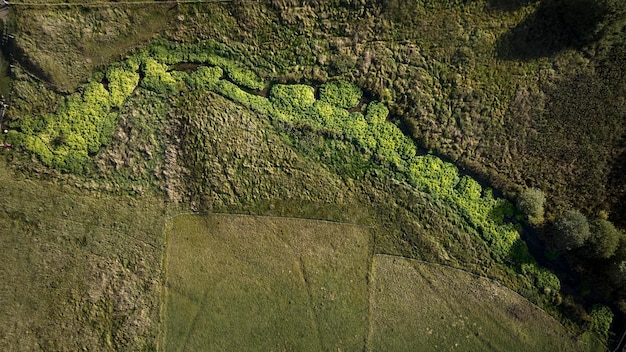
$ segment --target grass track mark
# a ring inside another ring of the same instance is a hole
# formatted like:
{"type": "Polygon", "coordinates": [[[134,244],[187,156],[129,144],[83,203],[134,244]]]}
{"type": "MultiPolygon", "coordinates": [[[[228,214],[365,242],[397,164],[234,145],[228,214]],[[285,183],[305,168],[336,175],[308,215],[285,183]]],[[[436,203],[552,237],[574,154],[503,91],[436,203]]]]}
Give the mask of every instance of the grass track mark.
{"type": "Polygon", "coordinates": [[[297,260],[299,271],[300,276],[305,287],[306,287],[308,302],[308,311],[310,315],[311,320],[314,325],[317,336],[317,340],[319,344],[319,349],[322,350],[323,345],[320,328],[317,315],[315,313],[313,305],[313,298],[310,284],[307,278],[305,265],[303,260],[301,256],[297,253],[293,247],[284,237],[284,231],[276,231],[276,236],[286,247],[290,249],[295,260],[297,260]]]}
{"type": "Polygon", "coordinates": [[[201,313],[206,303],[207,298],[207,294],[205,290],[205,293],[201,301],[199,302],[197,310],[187,330],[186,337],[185,335],[184,341],[180,346],[178,350],[179,351],[183,351],[185,346],[189,343],[189,341],[192,331],[194,327],[198,322],[201,313]]]}
{"type": "Polygon", "coordinates": [[[230,215],[175,216],[168,243],[166,271],[168,286],[164,319],[164,351],[176,350],[181,343],[188,349],[202,346],[220,350],[237,349],[292,350],[364,350],[368,326],[367,273],[372,250],[371,235],[366,227],[308,220],[230,215]],[[201,314],[189,304],[178,300],[187,300],[176,295],[174,291],[187,292],[198,299],[206,294],[210,305],[205,304],[201,314]],[[176,327],[182,324],[198,331],[187,332],[187,337],[175,333],[176,327]],[[176,305],[189,311],[183,314],[172,314],[176,305]]]}

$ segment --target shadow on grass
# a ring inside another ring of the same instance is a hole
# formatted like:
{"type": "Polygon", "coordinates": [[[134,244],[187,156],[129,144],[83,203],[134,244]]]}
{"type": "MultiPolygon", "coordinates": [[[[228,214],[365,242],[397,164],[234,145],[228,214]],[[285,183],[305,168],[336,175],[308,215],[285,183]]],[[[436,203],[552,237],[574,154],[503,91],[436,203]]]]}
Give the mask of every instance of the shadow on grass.
{"type": "Polygon", "coordinates": [[[491,10],[500,11],[513,11],[531,4],[537,2],[537,0],[487,0],[487,9],[491,10]]]}
{"type": "MultiPolygon", "coordinates": [[[[503,59],[510,60],[529,60],[552,56],[565,49],[580,49],[594,40],[596,36],[596,30],[606,14],[607,10],[596,0],[543,0],[537,10],[499,39],[497,46],[498,55],[503,59]]],[[[506,2],[502,0],[489,0],[496,3],[506,2]]]]}

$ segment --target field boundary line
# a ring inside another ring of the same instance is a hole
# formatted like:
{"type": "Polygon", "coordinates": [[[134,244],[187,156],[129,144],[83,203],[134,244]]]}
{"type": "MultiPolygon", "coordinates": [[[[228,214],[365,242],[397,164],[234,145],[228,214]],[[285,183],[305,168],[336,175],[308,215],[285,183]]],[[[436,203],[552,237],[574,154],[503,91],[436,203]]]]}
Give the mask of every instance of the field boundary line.
{"type": "Polygon", "coordinates": [[[183,212],[176,214],[172,215],[166,219],[166,222],[173,220],[177,217],[187,215],[206,215],[229,216],[233,216],[255,218],[259,218],[292,220],[307,221],[331,224],[349,226],[360,227],[364,228],[373,229],[377,227],[377,226],[346,222],[329,220],[309,218],[284,216],[268,215],[247,214],[239,213],[206,212],[183,212]]]}

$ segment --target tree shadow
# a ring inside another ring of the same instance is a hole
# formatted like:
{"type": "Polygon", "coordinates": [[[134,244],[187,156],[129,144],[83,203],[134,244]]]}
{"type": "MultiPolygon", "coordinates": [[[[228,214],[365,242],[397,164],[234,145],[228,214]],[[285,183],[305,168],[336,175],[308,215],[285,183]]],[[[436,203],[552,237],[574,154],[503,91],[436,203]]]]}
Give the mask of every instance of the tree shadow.
{"type": "Polygon", "coordinates": [[[537,2],[537,0],[487,0],[487,9],[494,11],[513,11],[531,4],[537,2]]]}
{"type": "Polygon", "coordinates": [[[613,166],[609,175],[609,184],[611,189],[614,193],[615,200],[612,203],[611,211],[612,215],[612,221],[621,228],[626,228],[626,136],[624,136],[619,146],[621,152],[613,162],[613,166]]]}
{"type": "Polygon", "coordinates": [[[499,39],[497,45],[497,52],[500,57],[507,60],[529,60],[552,56],[566,49],[580,49],[595,39],[598,26],[608,11],[597,0],[543,0],[537,10],[499,39]]]}

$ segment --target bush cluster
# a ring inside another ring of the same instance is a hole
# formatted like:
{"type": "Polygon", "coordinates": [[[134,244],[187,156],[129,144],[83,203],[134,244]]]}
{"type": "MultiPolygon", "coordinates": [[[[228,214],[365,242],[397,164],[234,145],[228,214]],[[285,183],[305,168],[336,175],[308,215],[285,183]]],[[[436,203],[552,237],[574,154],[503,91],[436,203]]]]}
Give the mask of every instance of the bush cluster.
{"type": "Polygon", "coordinates": [[[527,188],[518,195],[517,202],[517,207],[521,213],[530,224],[535,225],[539,225],[544,222],[544,207],[546,200],[545,194],[540,189],[534,188],[527,188]]]}
{"type": "Polygon", "coordinates": [[[101,146],[109,142],[115,128],[117,120],[117,115],[112,108],[120,108],[128,96],[133,92],[139,81],[139,74],[132,63],[128,62],[108,69],[106,76],[108,90],[99,82],[93,81],[84,86],[81,92],[66,97],[55,113],[39,117],[29,116],[21,118],[19,127],[21,132],[13,131],[7,136],[9,141],[17,146],[22,146],[35,155],[46,165],[66,172],[81,173],[89,160],[89,155],[97,152],[101,146]]]}
{"type": "Polygon", "coordinates": [[[338,81],[336,82],[332,82],[321,85],[319,92],[320,92],[320,101],[321,100],[341,108],[350,109],[357,106],[362,96],[362,90],[358,87],[348,82],[342,81],[338,81]]]}

